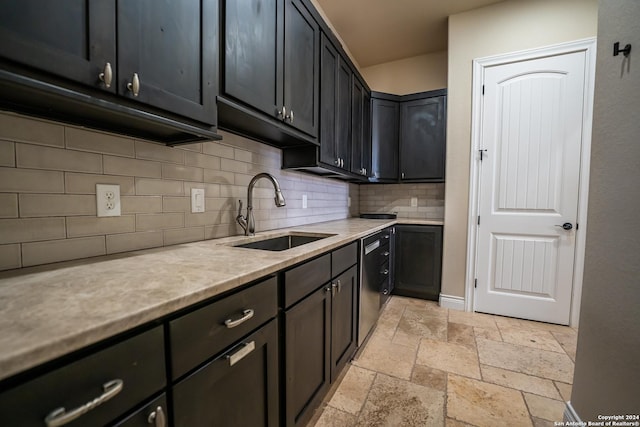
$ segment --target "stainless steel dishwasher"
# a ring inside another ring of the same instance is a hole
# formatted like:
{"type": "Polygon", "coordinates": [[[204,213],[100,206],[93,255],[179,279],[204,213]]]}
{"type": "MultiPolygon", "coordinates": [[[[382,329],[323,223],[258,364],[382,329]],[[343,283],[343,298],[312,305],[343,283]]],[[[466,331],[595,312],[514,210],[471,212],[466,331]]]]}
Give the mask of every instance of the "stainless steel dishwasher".
{"type": "Polygon", "coordinates": [[[358,347],[362,344],[378,319],[381,303],[380,274],[380,254],[383,243],[383,232],[378,232],[362,239],[361,244],[361,275],[359,305],[358,347]]]}

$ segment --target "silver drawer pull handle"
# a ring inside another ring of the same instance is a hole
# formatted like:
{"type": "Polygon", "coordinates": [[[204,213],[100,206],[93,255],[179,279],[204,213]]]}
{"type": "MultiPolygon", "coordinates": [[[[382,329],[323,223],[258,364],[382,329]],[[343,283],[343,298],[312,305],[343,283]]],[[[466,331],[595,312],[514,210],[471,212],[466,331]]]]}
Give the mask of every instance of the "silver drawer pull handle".
{"type": "Polygon", "coordinates": [[[158,406],[154,411],[150,413],[147,420],[148,424],[152,424],[156,427],[166,427],[166,418],[163,410],[161,406],[158,406]]]}
{"type": "Polygon", "coordinates": [[[225,356],[229,361],[229,366],[232,366],[237,363],[249,354],[255,349],[255,340],[248,343],[244,343],[242,348],[236,352],[230,355],[225,356]]]}
{"type": "Polygon", "coordinates": [[[106,88],[110,88],[111,86],[113,76],[111,64],[107,62],[104,67],[104,68],[103,72],[99,74],[99,78],[104,84],[106,88]]]}
{"type": "Polygon", "coordinates": [[[230,318],[226,320],[225,319],[224,325],[225,324],[227,328],[233,328],[245,322],[250,319],[254,316],[254,310],[252,309],[247,309],[243,311],[243,315],[241,318],[234,320],[230,318]]]}
{"type": "Polygon", "coordinates": [[[384,257],[385,255],[385,257],[389,256],[390,253],[387,251],[386,250],[383,254],[384,257]]]}
{"type": "Polygon", "coordinates": [[[387,269],[386,269],[383,271],[382,272],[383,275],[387,275],[389,274],[389,270],[387,269]]]}
{"type": "Polygon", "coordinates": [[[136,97],[139,95],[140,87],[140,82],[139,77],[137,73],[133,73],[133,77],[131,82],[127,84],[127,89],[131,92],[132,92],[133,96],[136,97]]]}
{"type": "Polygon", "coordinates": [[[97,397],[83,405],[67,412],[64,407],[57,408],[47,415],[44,421],[45,421],[47,427],[59,427],[67,424],[105,402],[111,399],[121,392],[123,388],[123,381],[120,379],[114,379],[103,384],[103,394],[97,397]]]}

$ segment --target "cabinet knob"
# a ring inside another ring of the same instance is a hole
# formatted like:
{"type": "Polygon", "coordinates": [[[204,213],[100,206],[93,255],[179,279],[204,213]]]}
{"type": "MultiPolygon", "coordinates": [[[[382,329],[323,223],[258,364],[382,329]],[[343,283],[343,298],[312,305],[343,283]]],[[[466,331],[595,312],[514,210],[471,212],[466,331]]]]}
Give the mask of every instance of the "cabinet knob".
{"type": "Polygon", "coordinates": [[[404,179],[405,178],[405,174],[403,171],[401,174],[401,178],[404,179]]]}
{"type": "Polygon", "coordinates": [[[286,118],[286,108],[284,105],[281,110],[277,111],[277,116],[283,120],[286,118]]]}
{"type": "Polygon", "coordinates": [[[107,62],[104,67],[103,72],[99,74],[99,78],[104,84],[106,88],[110,88],[111,86],[113,76],[111,64],[107,62]]]}
{"type": "Polygon", "coordinates": [[[166,418],[163,410],[161,406],[158,406],[154,411],[150,413],[147,420],[148,424],[152,424],[155,427],[166,427],[166,418]]]}
{"type": "Polygon", "coordinates": [[[290,123],[293,123],[294,119],[294,114],[292,110],[291,110],[289,114],[284,117],[285,120],[289,120],[290,123]]]}
{"type": "Polygon", "coordinates": [[[139,77],[137,73],[133,73],[132,81],[126,86],[129,91],[132,92],[133,96],[136,97],[139,95],[140,87],[140,82],[139,77]]]}

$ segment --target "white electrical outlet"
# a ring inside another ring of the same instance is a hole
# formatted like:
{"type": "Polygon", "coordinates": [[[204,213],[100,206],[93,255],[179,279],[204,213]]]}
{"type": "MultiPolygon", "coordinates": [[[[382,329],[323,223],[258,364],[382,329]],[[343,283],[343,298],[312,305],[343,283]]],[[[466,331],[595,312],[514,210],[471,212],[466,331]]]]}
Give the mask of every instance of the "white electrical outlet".
{"type": "Polygon", "coordinates": [[[96,196],[97,216],[102,217],[121,216],[120,191],[120,186],[118,185],[96,184],[96,196]]]}
{"type": "Polygon", "coordinates": [[[308,195],[304,194],[302,196],[302,207],[303,209],[307,209],[308,205],[307,204],[307,196],[308,195]]]}
{"type": "Polygon", "coordinates": [[[416,197],[412,197],[411,200],[411,207],[417,207],[418,205],[418,198],[416,197]]]}
{"type": "Polygon", "coordinates": [[[200,213],[205,212],[205,190],[203,189],[191,188],[191,213],[200,213]]]}

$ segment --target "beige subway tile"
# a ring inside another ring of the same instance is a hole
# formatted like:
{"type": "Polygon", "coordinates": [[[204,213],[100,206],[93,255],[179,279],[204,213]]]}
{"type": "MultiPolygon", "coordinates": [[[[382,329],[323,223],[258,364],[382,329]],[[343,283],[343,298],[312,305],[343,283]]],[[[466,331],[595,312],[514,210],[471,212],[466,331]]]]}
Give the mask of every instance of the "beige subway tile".
{"type": "Polygon", "coordinates": [[[198,182],[190,182],[186,181],[188,182],[184,182],[184,193],[186,196],[190,196],[192,188],[201,189],[205,189],[205,197],[220,197],[220,184],[214,184],[198,182]]]}
{"type": "Polygon", "coordinates": [[[234,159],[234,148],[212,141],[210,142],[203,143],[203,153],[206,154],[215,156],[223,158],[234,159]]]}
{"type": "Polygon", "coordinates": [[[194,166],[206,169],[210,169],[219,170],[221,161],[220,157],[205,154],[190,152],[185,152],[185,164],[188,166],[194,166]]]}
{"type": "Polygon", "coordinates": [[[202,182],[203,180],[203,169],[201,168],[179,165],[163,163],[162,166],[162,175],[163,179],[167,179],[184,180],[202,182]]]}
{"type": "Polygon", "coordinates": [[[0,244],[28,242],[57,239],[62,239],[66,237],[65,226],[65,218],[61,217],[55,217],[53,218],[21,219],[0,219],[0,244]]]}
{"type": "Polygon", "coordinates": [[[19,244],[14,244],[10,245],[0,245],[0,270],[5,270],[19,268],[21,267],[21,252],[19,244]]]}
{"type": "Polygon", "coordinates": [[[162,176],[161,167],[161,163],[150,161],[111,156],[107,156],[105,155],[103,160],[104,166],[104,173],[108,174],[130,176],[136,177],[159,178],[162,176]]]}
{"type": "Polygon", "coordinates": [[[135,140],[135,147],[136,157],[140,159],[158,160],[159,161],[184,164],[185,151],[169,147],[163,144],[157,144],[135,140]]]}
{"type": "Polygon", "coordinates": [[[234,223],[225,223],[220,225],[208,226],[205,227],[205,239],[214,239],[226,237],[240,234],[242,230],[241,230],[240,226],[234,223]]]}
{"type": "Polygon", "coordinates": [[[30,243],[24,243],[22,246],[23,266],[29,266],[84,258],[106,254],[105,243],[105,236],[94,236],[81,238],[58,240],[30,243]]]}
{"type": "Polygon", "coordinates": [[[63,147],[64,145],[64,127],[60,125],[21,116],[10,114],[0,114],[0,139],[5,139],[18,142],[27,142],[36,144],[63,147]]]}
{"type": "Polygon", "coordinates": [[[221,211],[207,211],[209,212],[195,213],[185,213],[185,226],[188,227],[207,225],[214,225],[220,223],[220,219],[221,211]]]}
{"type": "Polygon", "coordinates": [[[234,159],[238,161],[249,163],[258,163],[257,161],[259,156],[249,151],[238,149],[234,149],[234,159]]]}
{"type": "Polygon", "coordinates": [[[182,181],[175,181],[156,179],[136,178],[136,195],[157,195],[180,196],[184,194],[182,181]]]}
{"type": "Polygon", "coordinates": [[[19,199],[20,217],[42,217],[65,216],[90,215],[96,215],[96,198],[92,195],[79,195],[37,194],[20,194],[19,199]]]}
{"type": "Polygon", "coordinates": [[[163,246],[163,235],[162,231],[149,231],[147,232],[141,232],[107,235],[106,238],[106,248],[108,254],[132,251],[150,248],[163,246]]]}
{"type": "Polygon", "coordinates": [[[78,172],[83,172],[102,173],[102,156],[98,154],[55,148],[51,148],[28,144],[16,144],[16,150],[17,166],[27,168],[59,170],[78,172]]]}
{"type": "MultiPolygon", "coordinates": [[[[231,209],[232,210],[237,209],[237,200],[232,198],[205,198],[205,206],[207,210],[216,211],[227,210],[231,209]]],[[[246,207],[246,202],[247,201],[243,202],[243,206],[246,207]]]]}
{"type": "Polygon", "coordinates": [[[204,240],[205,231],[203,227],[194,227],[192,228],[184,228],[169,230],[164,230],[164,244],[167,245],[179,244],[184,243],[204,240]]]}
{"type": "Polygon", "coordinates": [[[174,148],[193,152],[202,153],[202,147],[203,143],[192,143],[188,144],[184,144],[175,146],[174,148]]]}
{"type": "Polygon", "coordinates": [[[247,174],[250,170],[250,166],[248,163],[240,162],[235,160],[227,159],[221,159],[221,164],[220,168],[222,171],[226,171],[230,172],[247,174]]]}
{"type": "Polygon", "coordinates": [[[165,213],[163,214],[138,214],[136,220],[136,231],[143,231],[158,230],[184,227],[184,213],[165,213]]]}
{"type": "Polygon", "coordinates": [[[106,133],[90,130],[72,127],[66,127],[66,147],[77,150],[131,157],[135,157],[134,143],[133,139],[106,133]]]}
{"type": "Polygon", "coordinates": [[[18,218],[18,199],[17,194],[10,194],[0,193],[0,218],[18,218]]]}
{"type": "Polygon", "coordinates": [[[79,237],[99,235],[104,235],[122,233],[130,233],[135,231],[135,215],[127,215],[118,217],[71,217],[66,219],[67,237],[79,237]]]}
{"type": "Polygon", "coordinates": [[[69,194],[96,194],[96,184],[111,184],[120,186],[120,192],[121,196],[126,195],[131,195],[135,194],[135,182],[133,177],[120,176],[114,175],[88,174],[66,172],[65,175],[65,192],[69,194]]]}
{"type": "Polygon", "coordinates": [[[121,198],[121,210],[122,214],[141,213],[162,213],[162,196],[125,196],[121,198]]]}
{"type": "Polygon", "coordinates": [[[64,172],[27,169],[7,168],[0,167],[0,192],[14,192],[27,193],[31,192],[42,193],[64,193],[64,172]]]}
{"type": "Polygon", "coordinates": [[[190,197],[170,197],[164,196],[162,202],[162,212],[190,212],[191,208],[191,201],[190,197]]]}
{"type": "Polygon", "coordinates": [[[15,143],[7,141],[0,140],[0,166],[4,166],[13,167],[15,166],[15,143]]]}
{"type": "Polygon", "coordinates": [[[215,183],[231,185],[235,184],[235,174],[231,172],[220,171],[218,170],[204,169],[204,182],[211,183],[215,183]]]}

